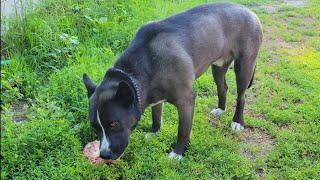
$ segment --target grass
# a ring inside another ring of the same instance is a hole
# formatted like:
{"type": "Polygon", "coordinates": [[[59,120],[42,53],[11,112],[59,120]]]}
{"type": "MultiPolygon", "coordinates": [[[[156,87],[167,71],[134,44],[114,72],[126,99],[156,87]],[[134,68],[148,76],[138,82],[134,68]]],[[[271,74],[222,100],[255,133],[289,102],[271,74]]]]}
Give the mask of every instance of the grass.
{"type": "Polygon", "coordinates": [[[82,157],[82,149],[86,143],[96,138],[89,125],[87,118],[87,101],[85,89],[81,81],[81,76],[86,71],[96,82],[100,82],[104,74],[126,47],[139,27],[146,22],[163,18],[206,1],[202,0],[178,1],[153,1],[89,0],[85,1],[73,0],[61,1],[46,0],[34,11],[30,12],[22,19],[9,19],[9,30],[2,39],[6,42],[12,64],[1,66],[1,179],[46,179],[105,179],[128,178],[145,179],[275,179],[317,179],[320,175],[320,20],[320,6],[317,0],[310,0],[302,7],[296,7],[281,1],[257,0],[239,0],[233,1],[245,5],[257,13],[263,25],[264,41],[258,59],[258,63],[253,88],[247,90],[247,103],[245,109],[246,131],[239,133],[232,133],[229,127],[234,112],[236,93],[235,78],[231,68],[227,75],[229,88],[226,114],[217,119],[210,116],[210,111],[217,103],[216,89],[209,71],[196,81],[195,88],[197,95],[194,123],[190,147],[185,158],[181,161],[168,160],[167,154],[170,144],[176,141],[177,127],[177,111],[171,104],[165,104],[164,123],[160,135],[145,139],[145,132],[151,125],[151,114],[148,108],[136,130],[132,133],[129,145],[123,157],[114,166],[93,166],[82,157]],[[17,111],[16,104],[26,104],[21,113],[17,111]],[[17,115],[25,117],[26,121],[16,123],[17,115]],[[276,12],[267,12],[268,7],[275,8],[276,12]]]}

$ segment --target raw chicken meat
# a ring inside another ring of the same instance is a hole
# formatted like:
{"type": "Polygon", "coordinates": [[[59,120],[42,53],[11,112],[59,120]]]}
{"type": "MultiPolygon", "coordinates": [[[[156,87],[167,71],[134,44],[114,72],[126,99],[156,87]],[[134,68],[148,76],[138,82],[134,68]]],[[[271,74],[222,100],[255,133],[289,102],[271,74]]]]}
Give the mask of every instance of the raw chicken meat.
{"type": "Polygon", "coordinates": [[[113,160],[106,160],[99,157],[99,146],[100,142],[96,140],[96,141],[89,142],[84,148],[83,151],[83,155],[92,163],[96,165],[103,163],[108,164],[115,163],[115,161],[113,160]]]}

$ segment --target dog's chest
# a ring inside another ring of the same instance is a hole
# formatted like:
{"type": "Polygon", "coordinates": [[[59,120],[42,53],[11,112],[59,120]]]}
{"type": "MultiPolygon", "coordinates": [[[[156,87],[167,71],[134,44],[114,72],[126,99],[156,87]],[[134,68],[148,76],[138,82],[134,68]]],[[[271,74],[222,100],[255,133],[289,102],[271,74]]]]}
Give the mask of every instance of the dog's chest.
{"type": "Polygon", "coordinates": [[[149,104],[150,108],[151,107],[164,102],[167,100],[164,99],[159,101],[158,101],[154,103],[149,104]]]}
{"type": "Polygon", "coordinates": [[[148,98],[148,107],[151,107],[164,102],[166,101],[166,98],[162,92],[158,89],[153,89],[150,94],[148,98]]]}
{"type": "Polygon", "coordinates": [[[214,62],[212,64],[219,67],[223,67],[225,64],[229,64],[232,59],[232,56],[229,54],[225,55],[225,56],[220,58],[216,60],[214,60],[214,62]]]}
{"type": "Polygon", "coordinates": [[[217,60],[212,63],[213,65],[221,67],[224,65],[225,61],[225,60],[221,58],[217,60]]]}

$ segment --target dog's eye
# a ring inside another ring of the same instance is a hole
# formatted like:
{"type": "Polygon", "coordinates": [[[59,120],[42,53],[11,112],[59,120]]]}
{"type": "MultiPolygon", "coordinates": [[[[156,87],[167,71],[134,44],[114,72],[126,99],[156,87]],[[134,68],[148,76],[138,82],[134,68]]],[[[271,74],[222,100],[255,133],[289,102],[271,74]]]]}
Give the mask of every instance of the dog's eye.
{"type": "Polygon", "coordinates": [[[119,123],[115,121],[111,123],[110,126],[111,128],[115,129],[119,127],[119,123]]]}

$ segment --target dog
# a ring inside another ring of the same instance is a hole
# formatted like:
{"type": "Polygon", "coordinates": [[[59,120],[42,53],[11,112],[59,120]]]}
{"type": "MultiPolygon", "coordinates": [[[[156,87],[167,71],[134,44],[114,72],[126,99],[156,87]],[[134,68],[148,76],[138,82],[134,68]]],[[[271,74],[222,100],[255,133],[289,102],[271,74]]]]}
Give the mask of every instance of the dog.
{"type": "Polygon", "coordinates": [[[195,102],[195,94],[192,87],[195,80],[211,66],[214,81],[217,85],[218,99],[218,107],[212,110],[213,115],[220,116],[226,109],[226,95],[228,88],[225,77],[229,66],[234,60],[234,69],[236,77],[237,91],[237,97],[236,108],[231,127],[233,131],[243,130],[244,126],[243,112],[245,101],[245,90],[251,86],[256,65],[256,59],[262,40],[261,23],[255,14],[243,6],[230,3],[213,3],[199,6],[156,22],[149,23],[140,28],[129,46],[115,63],[113,67],[108,69],[101,83],[97,85],[84,73],[83,80],[86,87],[89,100],[89,117],[91,125],[100,140],[100,157],[115,160],[121,156],[128,144],[130,134],[139,121],[141,116],[146,108],[152,104],[152,123],[151,132],[158,132],[161,126],[163,102],[168,102],[174,105],[177,109],[179,117],[178,130],[178,139],[173,150],[168,156],[172,158],[181,159],[186,151],[190,138],[190,134],[192,127],[195,102]]]}

